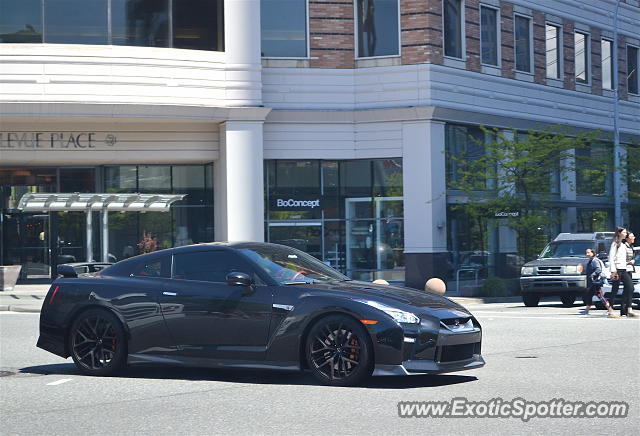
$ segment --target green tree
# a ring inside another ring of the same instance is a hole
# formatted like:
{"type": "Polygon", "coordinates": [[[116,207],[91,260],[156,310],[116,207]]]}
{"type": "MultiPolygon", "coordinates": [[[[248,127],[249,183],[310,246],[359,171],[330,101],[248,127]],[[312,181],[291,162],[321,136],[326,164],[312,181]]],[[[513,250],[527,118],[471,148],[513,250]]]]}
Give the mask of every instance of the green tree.
{"type": "MultiPolygon", "coordinates": [[[[552,201],[562,181],[568,181],[568,177],[581,162],[579,150],[589,149],[591,144],[598,142],[598,131],[593,131],[572,135],[566,130],[555,127],[540,131],[529,130],[526,134],[513,129],[506,131],[482,127],[486,137],[495,139],[485,142],[472,138],[483,151],[479,156],[449,155],[456,168],[456,174],[448,182],[448,189],[461,191],[465,198],[453,206],[476,222],[479,228],[484,229],[489,220],[499,217],[517,232],[521,254],[528,260],[535,256],[546,239],[543,235],[544,231],[556,223],[559,217],[552,201]]],[[[594,165],[593,159],[589,158],[590,167],[594,165]]],[[[569,183],[571,190],[576,188],[569,183]]]]}

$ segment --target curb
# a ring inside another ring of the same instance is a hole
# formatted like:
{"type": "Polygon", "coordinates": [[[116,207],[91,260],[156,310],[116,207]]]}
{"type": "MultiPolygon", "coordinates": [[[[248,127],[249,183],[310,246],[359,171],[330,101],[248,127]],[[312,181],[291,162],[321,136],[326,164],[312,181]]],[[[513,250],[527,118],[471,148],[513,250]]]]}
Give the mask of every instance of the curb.
{"type": "Polygon", "coordinates": [[[463,304],[478,304],[499,303],[522,302],[522,297],[518,296],[516,297],[448,297],[452,300],[458,303],[463,304]]]}
{"type": "Polygon", "coordinates": [[[40,307],[30,307],[10,305],[0,305],[0,311],[9,311],[13,312],[30,313],[38,313],[42,310],[41,309],[40,307]]]}

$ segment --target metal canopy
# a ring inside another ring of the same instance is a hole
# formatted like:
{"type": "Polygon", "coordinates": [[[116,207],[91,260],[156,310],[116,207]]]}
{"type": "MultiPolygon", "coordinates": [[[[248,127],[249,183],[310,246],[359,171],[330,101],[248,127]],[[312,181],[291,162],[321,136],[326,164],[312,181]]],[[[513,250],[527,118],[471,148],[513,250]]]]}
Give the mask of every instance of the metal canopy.
{"type": "Polygon", "coordinates": [[[114,194],[106,193],[28,193],[21,196],[17,209],[28,212],[68,211],[82,211],[131,212],[143,212],[147,211],[160,212],[169,212],[171,204],[184,198],[186,194],[155,194],[121,193],[114,194]]]}

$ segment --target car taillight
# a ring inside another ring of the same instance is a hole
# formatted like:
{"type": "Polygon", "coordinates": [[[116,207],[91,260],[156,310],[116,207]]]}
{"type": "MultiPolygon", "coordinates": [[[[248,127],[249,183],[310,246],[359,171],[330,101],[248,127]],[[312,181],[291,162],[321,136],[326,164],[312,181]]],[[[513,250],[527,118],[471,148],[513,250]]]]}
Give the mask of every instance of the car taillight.
{"type": "Polygon", "coordinates": [[[49,304],[53,304],[54,300],[55,297],[57,293],[60,288],[60,285],[57,285],[54,289],[49,300],[49,304]]]}

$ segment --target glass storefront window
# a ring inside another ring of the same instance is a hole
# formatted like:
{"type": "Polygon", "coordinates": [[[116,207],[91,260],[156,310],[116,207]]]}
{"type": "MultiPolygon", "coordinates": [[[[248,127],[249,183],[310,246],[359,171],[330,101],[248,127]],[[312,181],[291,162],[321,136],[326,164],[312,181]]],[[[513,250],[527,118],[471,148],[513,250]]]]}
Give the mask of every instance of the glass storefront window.
{"type": "Polygon", "coordinates": [[[70,192],[89,193],[96,192],[95,186],[96,182],[95,175],[95,169],[91,168],[70,168],[72,169],[61,168],[59,172],[59,192],[70,192]]]}
{"type": "Polygon", "coordinates": [[[172,47],[185,49],[212,50],[220,51],[224,50],[223,43],[223,0],[173,0],[172,22],[173,24],[173,42],[172,47]]]}
{"type": "Polygon", "coordinates": [[[0,43],[42,43],[42,17],[41,0],[0,0],[0,43]]]}
{"type": "Polygon", "coordinates": [[[577,209],[577,232],[585,232],[589,233],[594,232],[600,232],[611,231],[612,227],[610,224],[609,211],[605,210],[583,209],[577,209]]]}
{"type": "Polygon", "coordinates": [[[108,37],[107,0],[83,0],[81,5],[75,0],[58,0],[45,2],[45,14],[46,26],[45,43],[82,44],[108,44],[108,37]]]}
{"type": "Polygon", "coordinates": [[[112,45],[159,47],[169,47],[169,21],[168,0],[111,0],[112,40],[112,45]]]}
{"type": "Polygon", "coordinates": [[[130,192],[138,192],[137,179],[137,166],[118,166],[116,167],[105,167],[104,171],[105,175],[105,192],[109,193],[130,192]]]}
{"type": "Polygon", "coordinates": [[[261,0],[261,48],[263,57],[307,57],[307,0],[261,0]]]}
{"type": "Polygon", "coordinates": [[[180,48],[187,49],[224,51],[224,25],[223,0],[0,0],[0,43],[46,43],[115,45],[180,48]]]}
{"type": "Polygon", "coordinates": [[[395,281],[404,281],[404,246],[402,184],[402,159],[376,159],[372,160],[332,161],[265,161],[266,189],[268,193],[266,237],[268,241],[292,246],[312,254],[329,265],[357,279],[372,280],[379,278],[395,281]],[[320,200],[320,207],[315,207],[310,203],[306,207],[278,208],[275,200],[283,198],[306,200],[316,198],[320,200]]]}
{"type": "Polygon", "coordinates": [[[172,192],[171,166],[155,166],[138,166],[138,191],[141,193],[167,193],[172,192]]]}

